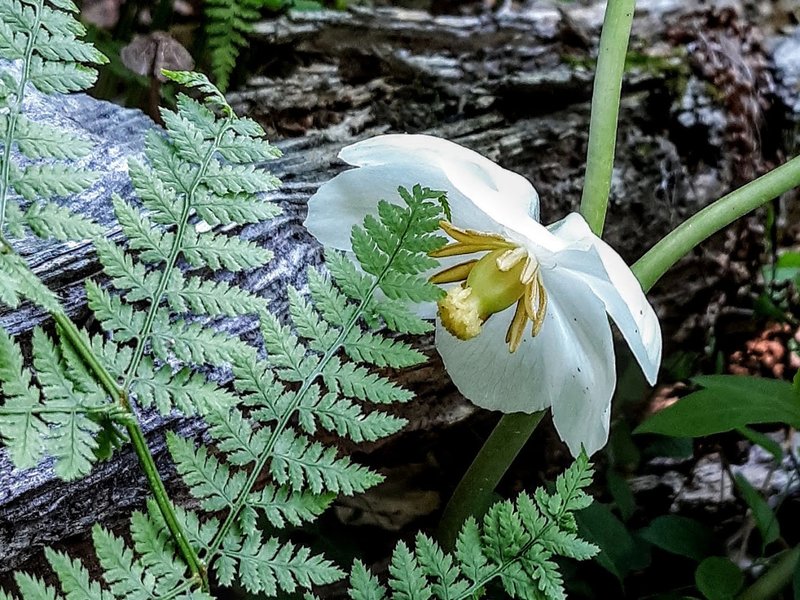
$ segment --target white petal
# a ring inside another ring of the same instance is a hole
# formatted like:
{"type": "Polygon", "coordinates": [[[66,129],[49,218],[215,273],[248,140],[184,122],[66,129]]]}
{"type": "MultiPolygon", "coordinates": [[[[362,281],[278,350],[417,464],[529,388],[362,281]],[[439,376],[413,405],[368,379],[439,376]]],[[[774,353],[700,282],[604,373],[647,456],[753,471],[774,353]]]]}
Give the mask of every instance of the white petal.
{"type": "Polygon", "coordinates": [[[439,188],[422,180],[415,181],[421,185],[447,192],[451,203],[454,224],[460,227],[504,234],[514,232],[517,240],[530,239],[547,248],[556,249],[560,242],[539,223],[539,197],[530,182],[519,174],[507,170],[477,153],[448,140],[426,135],[393,134],[374,137],[344,148],[340,153],[340,158],[348,163],[362,167],[403,163],[413,169],[413,165],[433,165],[440,169],[447,182],[439,188]]]}
{"type": "Polygon", "coordinates": [[[606,310],[621,332],[651,385],[656,383],[662,352],[662,339],[659,320],[647,299],[637,279],[623,259],[607,244],[592,233],[584,219],[578,213],[572,213],[562,220],[550,226],[551,231],[562,240],[579,247],[591,246],[595,252],[583,252],[577,249],[560,252],[557,256],[559,269],[566,269],[585,282],[605,305],[606,310]],[[602,263],[602,267],[598,263],[598,258],[602,263]]]}
{"type": "Polygon", "coordinates": [[[479,407],[506,412],[532,412],[552,406],[556,429],[576,457],[583,445],[590,454],[604,446],[608,436],[611,399],[616,381],[612,337],[604,307],[585,284],[558,277],[557,270],[545,274],[545,284],[549,297],[548,311],[539,335],[533,339],[528,334],[518,350],[509,354],[504,338],[513,313],[513,308],[491,317],[486,323],[480,335],[466,342],[457,340],[437,324],[436,343],[450,377],[461,393],[479,407]]]}
{"type": "Polygon", "coordinates": [[[553,326],[549,332],[545,333],[546,322],[538,337],[543,337],[543,344],[549,357],[550,385],[553,391],[552,409],[554,424],[561,438],[568,446],[573,456],[579,455],[582,445],[590,456],[605,446],[609,434],[611,402],[616,384],[615,361],[611,331],[603,303],[584,284],[561,277],[558,271],[544,274],[544,284],[549,296],[548,315],[552,314],[553,326]]]}
{"type": "Polygon", "coordinates": [[[377,214],[378,200],[384,200],[397,204],[402,203],[397,191],[400,186],[410,189],[417,183],[435,189],[440,189],[447,181],[440,169],[432,165],[421,163],[403,163],[369,166],[345,171],[322,185],[308,201],[308,214],[303,226],[324,245],[342,250],[351,250],[350,234],[353,226],[362,224],[364,217],[370,214],[377,214]]]}

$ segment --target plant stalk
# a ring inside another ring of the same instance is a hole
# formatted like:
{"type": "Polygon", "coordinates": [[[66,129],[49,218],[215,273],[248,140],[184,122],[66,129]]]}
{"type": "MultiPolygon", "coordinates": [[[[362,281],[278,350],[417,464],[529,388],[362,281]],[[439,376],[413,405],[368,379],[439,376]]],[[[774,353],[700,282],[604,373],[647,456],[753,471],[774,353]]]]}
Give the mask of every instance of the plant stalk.
{"type": "Polygon", "coordinates": [[[718,231],[748,213],[800,185],[800,155],[755,180],[739,188],[696,213],[663,238],[631,267],[646,292],[664,275],[668,269],[700,243],[718,231]]]}
{"type": "Polygon", "coordinates": [[[125,419],[124,423],[129,437],[152,492],[157,505],[171,534],[193,577],[204,590],[208,589],[207,573],[194,548],[187,538],[178,520],[166,489],[160,476],[140,425],[134,414],[125,390],[119,386],[114,378],[106,369],[86,344],[82,335],[72,320],[65,313],[53,313],[53,317],[63,335],[73,347],[107,392],[121,407],[130,418],[125,419]]]}
{"type": "Polygon", "coordinates": [[[739,596],[736,600],[769,600],[778,596],[791,582],[797,568],[800,557],[800,547],[796,547],[782,554],[771,568],[770,568],[739,596]]]}
{"type": "Polygon", "coordinates": [[[479,517],[486,512],[491,504],[494,491],[508,468],[515,459],[545,414],[545,410],[531,414],[515,413],[503,415],[456,488],[447,505],[438,526],[437,537],[442,546],[448,550],[453,548],[459,532],[464,522],[470,517],[479,517]]]}
{"type": "Polygon", "coordinates": [[[602,30],[592,98],[586,171],[580,207],[580,211],[596,235],[601,236],[604,225],[611,183],[616,142],[618,118],[625,62],[633,20],[635,0],[608,0],[602,30]]]}

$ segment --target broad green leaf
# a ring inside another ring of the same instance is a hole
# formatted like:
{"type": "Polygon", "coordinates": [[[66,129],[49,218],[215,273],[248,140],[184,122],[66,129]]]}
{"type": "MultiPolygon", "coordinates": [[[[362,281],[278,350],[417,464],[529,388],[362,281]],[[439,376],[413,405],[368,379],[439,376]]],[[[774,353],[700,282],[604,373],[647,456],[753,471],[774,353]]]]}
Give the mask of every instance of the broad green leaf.
{"type": "Polygon", "coordinates": [[[581,537],[599,547],[601,552],[595,556],[595,560],[603,567],[622,581],[629,572],[647,567],[650,563],[650,553],[647,545],[633,536],[619,519],[604,504],[595,503],[575,514],[581,537]]]}
{"type": "Polygon", "coordinates": [[[732,600],[743,585],[744,578],[739,568],[728,559],[723,557],[709,557],[699,565],[695,573],[695,581],[699,591],[709,600],[732,600]]]}
{"type": "Polygon", "coordinates": [[[655,414],[638,427],[634,433],[655,433],[680,437],[697,437],[715,434],[757,423],[783,423],[800,428],[800,398],[789,382],[753,377],[715,375],[695,378],[695,382],[703,388],[683,398],[673,405],[655,414]]]}
{"type": "Polygon", "coordinates": [[[737,473],[734,477],[734,480],[743,500],[747,503],[751,511],[762,538],[762,546],[765,546],[777,540],[780,536],[780,530],[778,521],[776,516],[763,497],[742,474],[737,473]]]}
{"type": "Polygon", "coordinates": [[[700,561],[716,552],[718,545],[712,530],[703,524],[693,519],[677,515],[664,515],[656,518],[649,525],[638,532],[639,536],[654,545],[668,552],[700,561]]]}

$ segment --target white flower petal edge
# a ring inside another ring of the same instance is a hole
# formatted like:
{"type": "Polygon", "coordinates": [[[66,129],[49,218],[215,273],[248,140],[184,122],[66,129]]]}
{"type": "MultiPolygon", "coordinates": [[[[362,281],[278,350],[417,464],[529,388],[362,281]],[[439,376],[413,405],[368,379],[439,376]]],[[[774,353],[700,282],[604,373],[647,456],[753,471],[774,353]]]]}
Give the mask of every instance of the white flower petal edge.
{"type": "Polygon", "coordinates": [[[592,233],[584,218],[575,212],[549,227],[552,233],[569,244],[581,246],[588,244],[597,252],[604,268],[606,278],[591,260],[591,253],[584,253],[583,257],[575,254],[575,261],[559,260],[559,266],[572,271],[580,277],[603,302],[607,311],[619,329],[641,367],[648,381],[652,386],[656,382],[662,354],[662,339],[659,320],[634,274],[625,262],[609,245],[592,233]]]}
{"type": "Polygon", "coordinates": [[[400,204],[396,188],[403,186],[409,189],[416,184],[447,192],[455,226],[501,233],[511,230],[524,237],[534,236],[551,241],[557,239],[538,223],[539,201],[536,191],[524,177],[503,168],[477,153],[452,142],[425,135],[392,134],[379,136],[345,147],[338,155],[343,161],[360,168],[343,172],[321,186],[308,202],[308,216],[303,225],[325,245],[344,250],[350,249],[349,235],[353,225],[361,224],[364,216],[376,213],[378,199],[400,204]]]}

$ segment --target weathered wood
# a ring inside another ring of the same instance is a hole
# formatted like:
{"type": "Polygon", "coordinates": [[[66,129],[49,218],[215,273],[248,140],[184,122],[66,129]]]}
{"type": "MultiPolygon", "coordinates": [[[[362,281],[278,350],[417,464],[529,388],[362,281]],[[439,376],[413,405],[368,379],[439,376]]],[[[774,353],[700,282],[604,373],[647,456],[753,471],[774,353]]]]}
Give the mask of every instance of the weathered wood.
{"type": "MultiPolygon", "coordinates": [[[[477,17],[437,17],[396,9],[295,14],[259,25],[249,58],[268,57],[261,74],[231,96],[232,104],[262,121],[279,138],[284,157],[268,165],[285,183],[272,197],[285,211],[276,221],[244,227],[242,235],[276,251],[274,261],[262,269],[236,277],[240,284],[271,299],[276,313],[285,314],[285,285],[302,286],[305,268],[320,261],[319,248],[302,228],[306,201],[319,184],[343,168],[334,157],[343,144],[385,131],[424,131],[456,140],[529,177],[541,194],[544,221],[551,221],[578,207],[587,133],[592,63],[602,6],[559,8],[548,7],[477,17]]],[[[692,3],[660,0],[640,3],[633,46],[644,60],[627,77],[607,237],[631,261],[679,221],[733,187],[735,169],[723,152],[729,114],[711,101],[680,107],[689,97],[697,102],[699,76],[670,57],[677,49],[666,33],[692,3]],[[680,125],[692,116],[691,126],[680,125]]],[[[56,482],[48,465],[23,474],[12,470],[5,454],[0,452],[0,572],[15,568],[39,548],[84,533],[93,521],[114,522],[142,504],[147,491],[133,453],[125,450],[78,483],[56,482]]],[[[88,162],[102,174],[101,181],[69,205],[108,227],[110,236],[119,236],[109,203],[112,191],[129,198],[133,191],[125,176],[125,159],[142,150],[142,138],[150,123],[142,114],[79,96],[67,99],[33,99],[30,111],[38,118],[84,131],[98,141],[98,149],[88,162]]],[[[50,287],[58,291],[73,318],[81,324],[88,319],[81,282],[100,269],[89,244],[44,244],[29,238],[19,248],[50,287]]],[[[435,362],[397,376],[418,391],[421,400],[405,409],[417,428],[437,427],[463,418],[470,413],[435,362]]],[[[168,427],[193,436],[203,428],[198,421],[145,417],[147,436],[171,487],[179,491],[165,455],[163,433],[168,427]]],[[[670,281],[681,282],[681,303],[721,281],[710,260],[689,262],[670,281]]],[[[14,334],[24,334],[48,319],[39,310],[27,307],[0,313],[0,324],[14,334]]],[[[252,341],[256,336],[254,320],[217,322],[225,331],[252,341]]],[[[676,330],[686,315],[667,310],[666,332],[676,330]]],[[[677,301],[667,285],[654,296],[663,308],[677,301]]],[[[784,89],[788,106],[798,92],[784,89]]]]}

